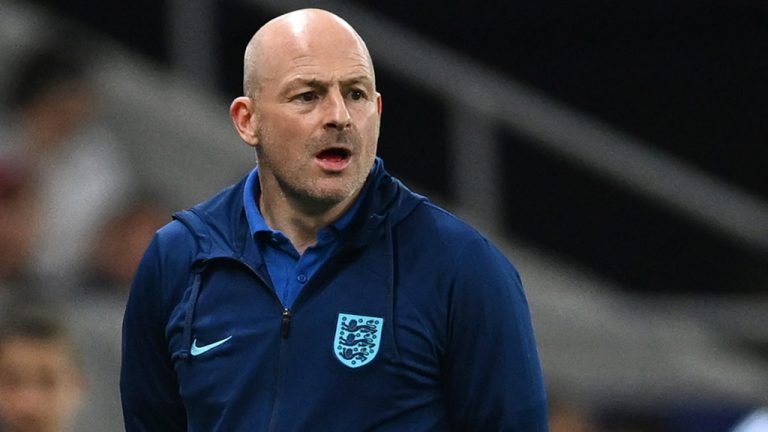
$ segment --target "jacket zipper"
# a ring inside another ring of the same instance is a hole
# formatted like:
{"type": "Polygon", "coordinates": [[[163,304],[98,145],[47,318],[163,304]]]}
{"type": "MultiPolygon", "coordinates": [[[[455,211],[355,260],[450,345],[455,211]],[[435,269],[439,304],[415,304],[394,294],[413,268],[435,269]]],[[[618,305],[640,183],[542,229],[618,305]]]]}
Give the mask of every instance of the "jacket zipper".
{"type": "MultiPolygon", "coordinates": [[[[240,259],[234,258],[230,258],[246,267],[266,286],[270,288],[274,297],[283,308],[281,319],[280,329],[282,338],[285,339],[289,336],[292,316],[291,310],[283,305],[280,301],[273,286],[258,272],[248,263],[240,259]]],[[[268,431],[276,431],[277,414],[280,409],[280,383],[285,372],[282,359],[285,355],[285,343],[281,343],[279,355],[280,361],[278,362],[277,381],[277,386],[274,397],[274,401],[268,424],[268,431]]]]}
{"type": "Polygon", "coordinates": [[[291,316],[292,318],[291,312],[289,308],[284,308],[281,319],[281,334],[283,338],[287,338],[290,334],[291,316]]]}

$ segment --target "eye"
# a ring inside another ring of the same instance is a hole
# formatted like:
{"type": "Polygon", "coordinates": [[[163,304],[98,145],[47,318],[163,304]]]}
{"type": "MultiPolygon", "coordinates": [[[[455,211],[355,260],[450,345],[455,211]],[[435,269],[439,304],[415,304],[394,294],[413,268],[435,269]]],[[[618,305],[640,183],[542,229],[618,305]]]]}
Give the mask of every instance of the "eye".
{"type": "Polygon", "coordinates": [[[317,99],[317,97],[316,93],[312,92],[306,92],[298,95],[295,99],[301,102],[311,102],[317,99]]]}
{"type": "Polygon", "coordinates": [[[353,100],[358,100],[363,99],[367,96],[366,95],[363,91],[359,90],[351,90],[349,94],[350,98],[353,100]]]}

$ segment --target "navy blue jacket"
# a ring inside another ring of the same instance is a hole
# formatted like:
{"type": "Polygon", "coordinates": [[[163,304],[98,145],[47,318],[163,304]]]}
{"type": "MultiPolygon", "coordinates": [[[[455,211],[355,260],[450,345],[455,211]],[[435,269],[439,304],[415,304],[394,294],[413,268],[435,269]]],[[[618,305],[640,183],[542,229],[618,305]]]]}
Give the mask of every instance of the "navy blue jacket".
{"type": "Polygon", "coordinates": [[[125,313],[121,389],[126,430],[163,432],[266,431],[546,431],[546,397],[528,309],[518,273],[503,255],[474,229],[410,190],[385,172],[378,159],[360,197],[361,209],[349,228],[342,233],[341,244],[325,265],[308,281],[290,311],[282,306],[275,293],[257,245],[250,235],[243,205],[244,180],[194,208],[174,215],[175,220],[158,231],[138,269],[125,313]]]}

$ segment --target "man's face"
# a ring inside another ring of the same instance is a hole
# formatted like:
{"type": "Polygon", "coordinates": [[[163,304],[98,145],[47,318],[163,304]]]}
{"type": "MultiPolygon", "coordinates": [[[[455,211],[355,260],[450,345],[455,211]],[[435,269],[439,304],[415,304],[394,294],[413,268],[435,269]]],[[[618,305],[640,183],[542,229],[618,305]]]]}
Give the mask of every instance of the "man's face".
{"type": "Polygon", "coordinates": [[[72,359],[71,354],[63,341],[45,341],[9,339],[0,350],[0,424],[5,423],[9,432],[55,432],[63,430],[64,426],[71,421],[79,405],[82,394],[82,385],[78,370],[72,359]]]}
{"type": "Polygon", "coordinates": [[[269,52],[268,59],[259,70],[259,89],[253,97],[257,152],[263,191],[275,186],[289,198],[311,204],[333,205],[352,198],[362,187],[374,161],[379,131],[381,104],[380,95],[376,93],[372,65],[362,45],[350,33],[332,32],[321,38],[287,39],[278,44],[279,50],[269,52]]]}

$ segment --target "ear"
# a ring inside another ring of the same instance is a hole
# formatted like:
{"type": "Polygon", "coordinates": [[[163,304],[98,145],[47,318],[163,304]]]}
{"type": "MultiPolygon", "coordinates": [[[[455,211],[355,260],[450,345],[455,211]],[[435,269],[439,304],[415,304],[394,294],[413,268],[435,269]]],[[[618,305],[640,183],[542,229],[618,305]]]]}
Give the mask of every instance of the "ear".
{"type": "Polygon", "coordinates": [[[381,94],[377,92],[376,95],[377,112],[380,117],[382,113],[382,98],[381,94]]]}
{"type": "Polygon", "coordinates": [[[257,126],[254,111],[253,101],[248,97],[243,96],[235,98],[230,107],[230,114],[235,128],[243,141],[250,146],[255,146],[258,142],[256,135],[257,126]]]}

